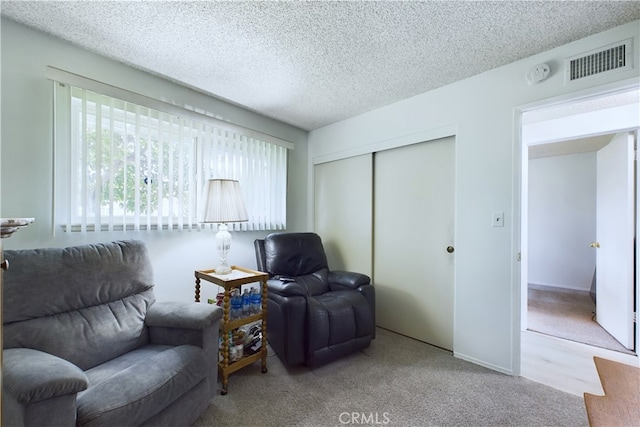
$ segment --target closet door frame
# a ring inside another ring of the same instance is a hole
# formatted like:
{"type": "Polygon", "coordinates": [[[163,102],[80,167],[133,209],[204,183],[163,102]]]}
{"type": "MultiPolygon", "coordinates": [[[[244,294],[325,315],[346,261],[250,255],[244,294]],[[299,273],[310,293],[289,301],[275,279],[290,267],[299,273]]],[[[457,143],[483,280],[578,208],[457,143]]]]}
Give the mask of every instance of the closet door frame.
{"type": "MultiPolygon", "coordinates": [[[[362,155],[368,154],[372,155],[377,152],[413,144],[436,140],[448,137],[456,137],[458,133],[458,129],[457,125],[453,124],[436,128],[423,130],[398,137],[367,142],[366,140],[361,141],[362,143],[347,149],[330,152],[311,154],[310,165],[312,179],[309,190],[314,192],[310,197],[310,201],[312,204],[310,223],[311,228],[320,234],[323,230],[317,229],[315,217],[318,209],[322,209],[315,195],[317,177],[315,173],[315,166],[334,161],[346,159],[362,155]]],[[[368,229],[370,234],[367,239],[371,242],[370,248],[362,249],[362,251],[367,253],[369,258],[368,264],[374,286],[375,286],[375,278],[373,274],[373,221],[368,229]]],[[[339,206],[337,209],[342,211],[350,209],[350,206],[339,206]]],[[[373,219],[373,201],[370,206],[371,214],[373,219]]],[[[370,181],[373,189],[373,175],[370,175],[370,181]]],[[[344,244],[336,241],[336,245],[340,247],[344,244]]],[[[454,313],[455,311],[455,288],[454,290],[454,313]]],[[[457,161],[454,156],[454,168],[457,161]]],[[[344,239],[348,241],[349,237],[345,235],[344,239]]],[[[346,243],[344,247],[350,247],[346,243]]]]}

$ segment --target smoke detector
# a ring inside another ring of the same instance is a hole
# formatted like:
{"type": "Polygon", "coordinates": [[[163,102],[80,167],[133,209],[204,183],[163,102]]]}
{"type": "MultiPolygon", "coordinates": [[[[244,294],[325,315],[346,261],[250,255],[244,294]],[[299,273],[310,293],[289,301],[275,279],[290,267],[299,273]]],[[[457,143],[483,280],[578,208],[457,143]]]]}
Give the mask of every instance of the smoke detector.
{"type": "Polygon", "coordinates": [[[546,64],[540,64],[535,66],[527,73],[526,78],[528,85],[532,85],[539,82],[545,80],[549,76],[550,72],[550,67],[546,64]]]}

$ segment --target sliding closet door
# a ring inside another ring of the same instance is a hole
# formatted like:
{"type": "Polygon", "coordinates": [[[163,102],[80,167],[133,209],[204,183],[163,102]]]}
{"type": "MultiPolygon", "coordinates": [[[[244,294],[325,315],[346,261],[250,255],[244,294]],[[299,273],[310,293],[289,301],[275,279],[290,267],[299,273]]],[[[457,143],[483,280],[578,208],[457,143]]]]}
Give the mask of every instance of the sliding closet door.
{"type": "Polygon", "coordinates": [[[371,276],[372,268],[372,153],[359,156],[316,165],[314,169],[315,203],[314,229],[322,237],[330,268],[334,270],[356,271],[371,276]]]}
{"type": "Polygon", "coordinates": [[[374,160],[374,274],[376,293],[376,317],[379,326],[449,350],[453,350],[453,333],[454,257],[454,210],[455,175],[454,171],[455,139],[451,137],[397,148],[376,153],[374,160]]]}

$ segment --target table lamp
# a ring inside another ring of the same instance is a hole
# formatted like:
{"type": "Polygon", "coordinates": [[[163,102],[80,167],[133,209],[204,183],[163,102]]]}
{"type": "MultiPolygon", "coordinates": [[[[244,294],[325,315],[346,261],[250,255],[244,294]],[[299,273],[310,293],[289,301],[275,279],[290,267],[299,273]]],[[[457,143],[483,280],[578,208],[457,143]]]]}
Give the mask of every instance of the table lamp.
{"type": "Polygon", "coordinates": [[[216,235],[216,242],[219,255],[219,263],[215,270],[215,274],[227,274],[231,273],[231,268],[228,263],[227,258],[231,245],[231,234],[229,233],[227,223],[248,221],[248,217],[244,203],[241,194],[239,182],[237,180],[223,179],[210,179],[207,183],[204,211],[203,223],[218,223],[218,231],[216,235]]]}

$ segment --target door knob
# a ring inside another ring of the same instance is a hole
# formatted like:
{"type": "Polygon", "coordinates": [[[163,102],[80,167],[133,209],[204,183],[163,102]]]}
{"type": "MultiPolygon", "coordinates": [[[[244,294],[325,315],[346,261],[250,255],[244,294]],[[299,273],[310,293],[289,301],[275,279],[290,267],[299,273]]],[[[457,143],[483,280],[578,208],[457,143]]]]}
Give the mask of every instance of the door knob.
{"type": "Polygon", "coordinates": [[[454,248],[453,246],[448,246],[446,249],[447,252],[449,253],[453,253],[455,249],[454,248]]]}
{"type": "Polygon", "coordinates": [[[595,248],[599,248],[600,246],[601,245],[597,242],[592,242],[590,245],[590,247],[595,248]]]}
{"type": "Polygon", "coordinates": [[[1,269],[6,271],[7,270],[9,269],[9,261],[6,259],[1,262],[0,267],[1,269]]]}

